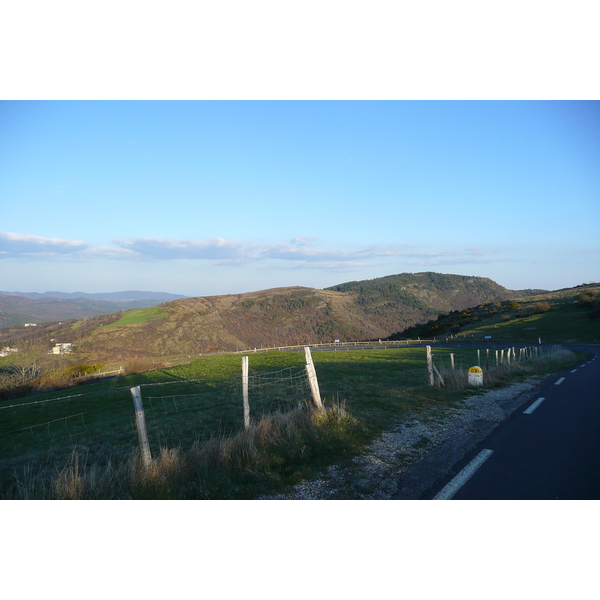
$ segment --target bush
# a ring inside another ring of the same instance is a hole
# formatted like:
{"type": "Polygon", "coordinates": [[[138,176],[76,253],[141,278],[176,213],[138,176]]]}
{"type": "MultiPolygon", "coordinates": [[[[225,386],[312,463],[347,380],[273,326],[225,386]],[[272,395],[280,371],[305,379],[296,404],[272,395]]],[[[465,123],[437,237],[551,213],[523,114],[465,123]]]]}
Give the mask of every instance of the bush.
{"type": "Polygon", "coordinates": [[[538,302],[533,305],[533,314],[538,314],[550,311],[551,309],[551,305],[547,302],[538,302]]]}
{"type": "Polygon", "coordinates": [[[582,307],[590,307],[595,303],[596,299],[596,295],[589,290],[585,290],[580,292],[577,297],[577,304],[582,307]]]}

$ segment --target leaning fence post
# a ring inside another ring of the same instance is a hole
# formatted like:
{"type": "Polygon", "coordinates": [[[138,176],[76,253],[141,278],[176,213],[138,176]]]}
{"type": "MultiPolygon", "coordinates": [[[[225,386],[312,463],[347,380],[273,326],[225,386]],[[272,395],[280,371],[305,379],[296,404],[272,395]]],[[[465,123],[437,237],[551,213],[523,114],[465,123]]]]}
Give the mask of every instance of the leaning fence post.
{"type": "Polygon", "coordinates": [[[432,363],[432,366],[434,371],[438,378],[439,382],[442,386],[445,386],[445,383],[443,378],[441,374],[435,365],[435,364],[432,363]]]}
{"type": "Polygon", "coordinates": [[[318,382],[310,349],[308,346],[305,346],[306,369],[313,398],[315,405],[319,408],[323,408],[318,382]]]}
{"type": "Polygon", "coordinates": [[[150,467],[152,460],[146,427],[145,416],[140,387],[138,386],[130,388],[133,399],[135,414],[136,424],[142,460],[146,469],[150,467]]]}
{"type": "Polygon", "coordinates": [[[250,425],[249,392],[249,360],[248,356],[242,356],[242,391],[243,399],[244,421],[244,425],[245,429],[248,429],[250,425]]]}

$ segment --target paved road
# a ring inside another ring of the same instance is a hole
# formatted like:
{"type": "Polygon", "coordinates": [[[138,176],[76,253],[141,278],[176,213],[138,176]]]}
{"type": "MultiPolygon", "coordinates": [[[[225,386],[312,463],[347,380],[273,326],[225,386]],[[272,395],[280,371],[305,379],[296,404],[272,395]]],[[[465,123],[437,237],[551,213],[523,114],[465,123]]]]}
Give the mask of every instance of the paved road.
{"type": "Polygon", "coordinates": [[[597,347],[576,347],[593,352],[592,357],[568,370],[546,379],[534,398],[516,411],[422,495],[420,499],[600,499],[600,364],[599,351],[597,347]]]}

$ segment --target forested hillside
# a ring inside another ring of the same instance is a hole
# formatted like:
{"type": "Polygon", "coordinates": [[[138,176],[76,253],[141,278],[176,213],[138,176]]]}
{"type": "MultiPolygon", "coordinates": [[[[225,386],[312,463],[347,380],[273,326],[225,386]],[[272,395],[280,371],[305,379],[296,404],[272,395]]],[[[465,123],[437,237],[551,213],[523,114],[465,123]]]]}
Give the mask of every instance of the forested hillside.
{"type": "Polygon", "coordinates": [[[152,311],[132,322],[107,316],[95,322],[81,321],[61,333],[61,339],[74,342],[79,351],[113,356],[162,356],[188,353],[193,354],[296,344],[384,338],[418,323],[427,322],[442,312],[461,310],[484,302],[499,301],[517,297],[519,293],[507,289],[486,278],[430,273],[396,275],[372,280],[346,283],[323,290],[301,287],[277,288],[242,294],[181,299],[163,304],[160,319],[152,311]]]}

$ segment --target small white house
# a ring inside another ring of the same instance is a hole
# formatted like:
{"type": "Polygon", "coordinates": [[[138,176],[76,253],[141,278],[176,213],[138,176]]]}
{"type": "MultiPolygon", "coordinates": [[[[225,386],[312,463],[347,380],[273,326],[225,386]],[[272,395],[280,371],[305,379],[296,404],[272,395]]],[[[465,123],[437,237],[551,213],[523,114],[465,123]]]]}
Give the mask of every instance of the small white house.
{"type": "Polygon", "coordinates": [[[72,351],[72,343],[58,343],[52,348],[51,353],[54,354],[60,354],[67,353],[72,351]]]}
{"type": "Polygon", "coordinates": [[[19,352],[19,349],[15,347],[11,347],[7,346],[0,350],[0,357],[4,357],[10,354],[11,353],[15,353],[19,352]]]}

